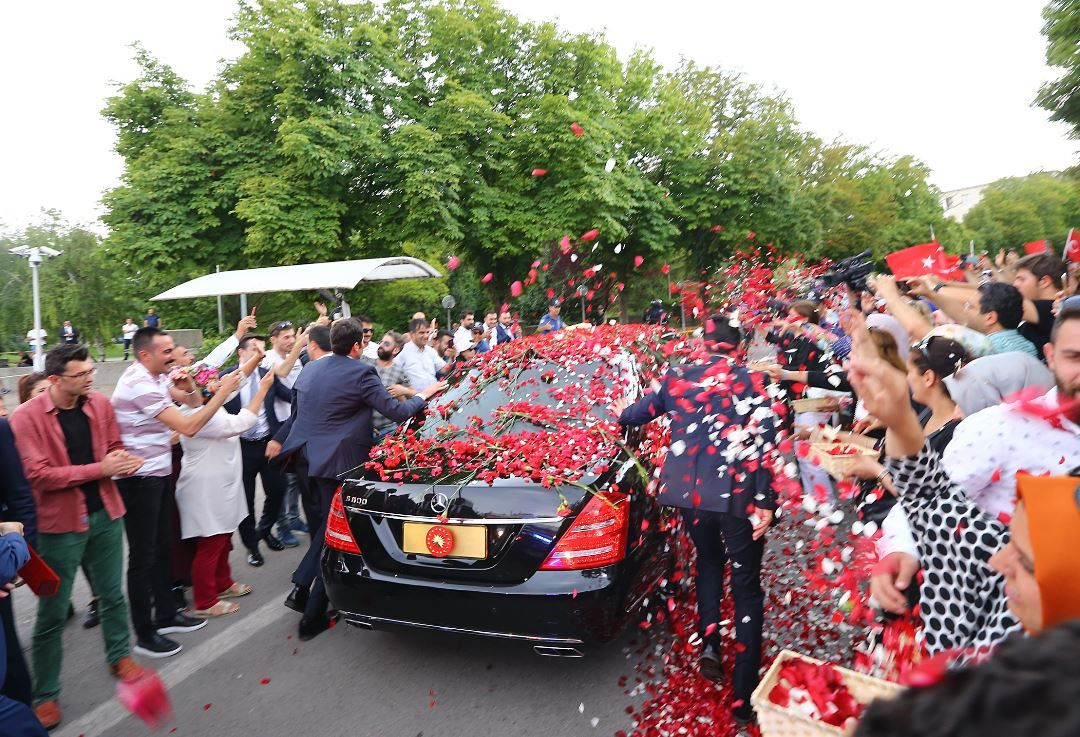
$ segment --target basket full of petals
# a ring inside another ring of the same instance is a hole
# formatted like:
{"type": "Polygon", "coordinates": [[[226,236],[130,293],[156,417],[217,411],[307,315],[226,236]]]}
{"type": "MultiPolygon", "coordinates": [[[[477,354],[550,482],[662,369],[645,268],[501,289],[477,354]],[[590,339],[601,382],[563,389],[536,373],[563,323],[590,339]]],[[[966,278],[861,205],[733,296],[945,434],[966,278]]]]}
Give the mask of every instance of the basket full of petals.
{"type": "Polygon", "coordinates": [[[751,701],[756,711],[762,737],[839,737],[850,733],[867,705],[874,699],[895,697],[903,690],[902,686],[840,667],[785,649],[779,654],[754,692],[751,701]]]}
{"type": "Polygon", "coordinates": [[[809,456],[814,464],[819,466],[835,479],[840,480],[848,477],[854,461],[860,456],[878,457],[879,451],[874,448],[872,439],[849,433],[835,433],[830,436],[818,430],[811,437],[809,456]]]}

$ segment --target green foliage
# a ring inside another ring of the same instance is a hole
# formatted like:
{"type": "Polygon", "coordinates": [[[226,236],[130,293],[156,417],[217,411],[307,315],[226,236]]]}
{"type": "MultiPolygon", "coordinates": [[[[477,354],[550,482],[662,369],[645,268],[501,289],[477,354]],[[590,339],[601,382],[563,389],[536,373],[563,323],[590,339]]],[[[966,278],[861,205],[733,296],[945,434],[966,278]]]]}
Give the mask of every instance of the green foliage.
{"type": "MultiPolygon", "coordinates": [[[[574,270],[600,264],[628,286],[618,299],[623,313],[638,314],[649,299],[667,294],[660,263],[678,264],[673,277],[690,277],[726,258],[751,232],[793,253],[840,256],[872,245],[879,252],[925,240],[943,218],[924,166],[908,158],[885,161],[857,147],[822,144],[801,130],[789,103],[732,74],[687,62],[668,72],[641,50],[623,62],[600,34],[571,34],[516,18],[491,0],[388,0],[377,5],[326,0],[254,0],[241,3],[231,35],[247,49],[202,93],[193,92],[169,67],[136,48],[141,74],[108,100],[104,114],[118,129],[117,149],[127,163],[120,186],[106,195],[109,252],[128,265],[143,297],[209,271],[413,253],[436,265],[456,254],[463,266],[439,281],[361,286],[348,296],[356,311],[368,312],[380,327],[402,327],[414,310],[439,315],[438,299],[451,292],[460,306],[482,309],[509,301],[509,283],[525,277],[536,258],[551,262],[560,238],[598,228],[601,237],[574,270]]],[[[531,322],[542,310],[548,288],[569,298],[569,267],[540,274],[536,284],[512,304],[531,322]]],[[[213,304],[205,301],[166,305],[172,326],[212,324],[213,304]]],[[[312,294],[262,297],[260,316],[309,314],[312,294]]],[[[610,294],[597,295],[595,308],[606,307],[610,294]]]]}
{"type": "Polygon", "coordinates": [[[1043,239],[1050,239],[1059,251],[1070,227],[1080,227],[1080,182],[1073,178],[1046,173],[1041,173],[1024,177],[1003,179],[990,184],[983,194],[982,200],[968,211],[963,224],[971,230],[978,246],[982,249],[1020,248],[1023,243],[1043,239]]]}
{"type": "Polygon", "coordinates": [[[126,301],[117,295],[137,293],[138,289],[125,265],[108,252],[96,234],[67,225],[56,212],[48,212],[43,222],[0,240],[0,281],[0,349],[12,350],[23,347],[26,333],[33,325],[33,309],[30,271],[26,259],[8,254],[8,249],[17,246],[47,247],[63,252],[60,256],[45,259],[40,268],[41,312],[42,326],[48,333],[50,343],[55,343],[58,328],[64,320],[70,320],[81,332],[83,342],[99,348],[121,334],[120,326],[126,316],[138,317],[143,311],[139,305],[126,301]]]}
{"type": "Polygon", "coordinates": [[[1080,137],[1080,0],[1051,0],[1043,10],[1044,25],[1043,32],[1047,39],[1046,59],[1049,66],[1062,68],[1061,76],[1056,80],[1046,83],[1040,89],[1035,102],[1051,112],[1051,119],[1065,122],[1071,126],[1073,137],[1080,137]]]}

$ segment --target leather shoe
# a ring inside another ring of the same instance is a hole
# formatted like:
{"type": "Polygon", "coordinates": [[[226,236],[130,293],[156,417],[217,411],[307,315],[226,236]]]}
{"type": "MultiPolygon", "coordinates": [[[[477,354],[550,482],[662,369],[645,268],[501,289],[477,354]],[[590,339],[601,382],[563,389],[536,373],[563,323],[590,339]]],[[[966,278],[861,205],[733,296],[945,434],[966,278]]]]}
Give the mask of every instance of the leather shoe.
{"type": "Polygon", "coordinates": [[[265,562],[264,558],[258,550],[250,550],[247,559],[247,563],[254,567],[261,567],[265,562]]]}
{"type": "Polygon", "coordinates": [[[714,683],[719,684],[724,680],[722,668],[717,654],[714,650],[708,649],[703,653],[699,659],[699,671],[702,677],[714,683]]]}
{"type": "Polygon", "coordinates": [[[89,603],[87,607],[82,626],[86,629],[90,629],[99,625],[100,622],[97,599],[93,599],[89,603]]]}
{"type": "Polygon", "coordinates": [[[268,528],[260,537],[270,550],[275,551],[281,551],[285,549],[284,543],[280,540],[268,528]]]}
{"type": "Polygon", "coordinates": [[[337,622],[337,618],[331,618],[324,615],[320,615],[311,619],[305,618],[301,619],[298,628],[298,638],[302,641],[308,641],[334,626],[337,622]]]}
{"type": "Polygon", "coordinates": [[[125,681],[134,679],[140,676],[145,670],[139,665],[129,656],[125,656],[114,663],[110,664],[109,668],[111,673],[114,677],[125,681]]]}
{"type": "Polygon", "coordinates": [[[46,730],[50,730],[58,726],[62,718],[61,711],[56,700],[50,700],[39,704],[34,707],[34,712],[40,723],[46,730]]]}
{"type": "Polygon", "coordinates": [[[309,589],[295,584],[293,588],[284,602],[285,606],[293,610],[302,614],[304,613],[309,595],[309,589]]]}
{"type": "Polygon", "coordinates": [[[732,710],[732,715],[735,722],[741,726],[745,726],[753,723],[757,720],[753,709],[749,703],[744,703],[732,710]]]}

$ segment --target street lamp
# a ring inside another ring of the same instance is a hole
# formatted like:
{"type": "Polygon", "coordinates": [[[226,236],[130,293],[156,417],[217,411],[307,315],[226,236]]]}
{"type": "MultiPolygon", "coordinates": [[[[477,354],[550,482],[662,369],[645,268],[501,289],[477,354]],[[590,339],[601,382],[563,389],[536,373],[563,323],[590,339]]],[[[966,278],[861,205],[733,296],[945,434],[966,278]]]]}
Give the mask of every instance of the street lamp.
{"type": "Polygon", "coordinates": [[[39,275],[38,270],[45,257],[53,257],[61,255],[62,251],[43,246],[38,247],[21,246],[9,249],[9,253],[18,256],[28,258],[32,276],[32,283],[34,322],[33,333],[35,345],[34,358],[34,369],[39,372],[44,370],[44,354],[42,350],[40,298],[39,275]]]}
{"type": "Polygon", "coordinates": [[[587,285],[581,284],[576,290],[576,294],[580,299],[582,318],[582,323],[586,322],[586,316],[585,297],[589,291],[587,285]]]}
{"type": "Polygon", "coordinates": [[[451,295],[448,294],[442,298],[441,303],[442,307],[446,309],[447,313],[447,320],[445,329],[449,330],[452,324],[451,310],[456,306],[456,299],[451,295]]]}

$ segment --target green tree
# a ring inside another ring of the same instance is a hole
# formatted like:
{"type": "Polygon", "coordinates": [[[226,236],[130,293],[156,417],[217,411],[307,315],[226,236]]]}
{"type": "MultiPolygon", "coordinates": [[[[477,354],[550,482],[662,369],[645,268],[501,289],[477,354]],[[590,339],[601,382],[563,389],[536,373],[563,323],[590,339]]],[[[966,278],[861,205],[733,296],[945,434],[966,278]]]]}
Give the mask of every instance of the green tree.
{"type": "Polygon", "coordinates": [[[1073,137],[1080,137],[1080,0],[1051,0],[1043,10],[1044,25],[1043,32],[1047,39],[1046,61],[1050,66],[1062,69],[1059,79],[1045,83],[1039,91],[1035,102],[1052,113],[1050,119],[1065,122],[1071,126],[1073,137]]]}
{"type": "Polygon", "coordinates": [[[2,244],[4,265],[13,267],[0,272],[5,283],[0,300],[0,334],[10,349],[24,344],[26,331],[32,327],[32,292],[26,259],[8,255],[7,249],[16,246],[48,247],[63,252],[58,256],[46,259],[39,269],[42,327],[48,332],[50,343],[55,344],[58,329],[64,320],[69,320],[80,330],[82,341],[96,348],[99,356],[106,343],[119,336],[123,317],[135,315],[134,304],[123,296],[135,294],[138,287],[125,265],[108,253],[99,236],[82,228],[70,226],[56,211],[46,211],[44,220],[6,238],[2,244]]]}
{"type": "Polygon", "coordinates": [[[987,187],[981,200],[965,216],[964,225],[971,230],[979,248],[994,250],[1004,248],[1019,248],[1025,242],[1048,239],[1060,247],[1069,229],[1080,223],[1080,182],[1073,178],[1047,173],[1040,173],[1024,177],[998,180],[987,187]]]}
{"type": "MultiPolygon", "coordinates": [[[[240,5],[232,35],[245,49],[204,92],[193,92],[169,67],[136,49],[141,74],[107,102],[104,113],[118,130],[117,149],[127,163],[120,186],[106,196],[109,252],[128,263],[147,296],[218,267],[229,269],[412,253],[439,265],[456,255],[463,266],[440,281],[354,289],[349,301],[384,326],[400,327],[416,308],[435,314],[438,297],[450,291],[462,306],[477,309],[509,301],[529,314],[541,308],[549,289],[566,298],[580,283],[583,269],[600,266],[600,275],[585,281],[598,311],[615,298],[623,314],[635,314],[666,280],[658,271],[663,263],[677,264],[676,277],[691,277],[728,257],[751,233],[790,251],[820,255],[922,241],[941,214],[921,165],[907,158],[884,162],[857,148],[831,153],[800,128],[790,104],[733,74],[687,62],[668,72],[642,50],[622,61],[601,34],[567,34],[551,24],[523,22],[490,0],[389,0],[380,4],[326,0],[254,0],[240,5]],[[577,262],[570,262],[558,244],[568,234],[575,242],[577,262]],[[511,300],[508,285],[523,278],[531,284],[522,297],[511,300]],[[598,239],[579,245],[577,237],[596,228],[598,239]]],[[[170,304],[171,324],[207,325],[212,303],[170,304]]],[[[302,314],[313,295],[268,295],[259,302],[279,314],[302,314]]]]}

